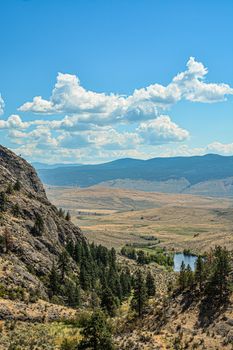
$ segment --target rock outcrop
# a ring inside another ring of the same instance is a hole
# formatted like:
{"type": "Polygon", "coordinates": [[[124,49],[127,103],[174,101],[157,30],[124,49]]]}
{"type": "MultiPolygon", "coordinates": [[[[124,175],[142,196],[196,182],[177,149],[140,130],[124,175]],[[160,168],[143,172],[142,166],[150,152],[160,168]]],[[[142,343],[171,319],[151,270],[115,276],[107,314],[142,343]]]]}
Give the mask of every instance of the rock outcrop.
{"type": "Polygon", "coordinates": [[[5,241],[5,247],[0,247],[0,286],[6,287],[39,289],[41,294],[46,296],[46,290],[42,282],[44,277],[49,271],[52,265],[64,248],[67,242],[71,240],[75,243],[84,240],[81,230],[70,222],[65,220],[59,213],[58,209],[49,202],[42,184],[38,177],[34,168],[23,159],[4,147],[0,146],[0,244],[5,241]]]}

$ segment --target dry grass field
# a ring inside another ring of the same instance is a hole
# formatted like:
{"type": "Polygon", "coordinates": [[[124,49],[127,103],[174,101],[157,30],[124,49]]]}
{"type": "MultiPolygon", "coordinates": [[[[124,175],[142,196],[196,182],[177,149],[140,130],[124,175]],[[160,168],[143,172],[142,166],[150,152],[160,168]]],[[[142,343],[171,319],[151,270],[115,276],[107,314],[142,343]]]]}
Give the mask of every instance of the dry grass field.
{"type": "Polygon", "coordinates": [[[87,238],[91,241],[119,249],[127,243],[146,243],[151,235],[159,240],[161,245],[171,250],[180,251],[187,248],[195,252],[204,252],[217,244],[226,245],[229,249],[233,249],[233,200],[180,194],[151,193],[131,190],[107,188],[95,186],[86,189],[55,187],[47,187],[46,191],[49,198],[55,205],[71,212],[73,222],[80,226],[87,238]]]}

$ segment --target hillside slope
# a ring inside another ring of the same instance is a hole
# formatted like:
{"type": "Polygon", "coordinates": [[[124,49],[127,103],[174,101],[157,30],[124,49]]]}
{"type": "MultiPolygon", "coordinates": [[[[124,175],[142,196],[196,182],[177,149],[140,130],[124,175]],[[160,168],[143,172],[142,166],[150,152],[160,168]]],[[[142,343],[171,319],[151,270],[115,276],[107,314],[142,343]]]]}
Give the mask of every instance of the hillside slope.
{"type": "Polygon", "coordinates": [[[41,295],[46,295],[46,289],[41,281],[43,276],[47,274],[56,258],[60,254],[68,239],[75,242],[84,240],[81,230],[63,218],[59,216],[57,208],[50,203],[47,198],[42,184],[39,179],[33,167],[24,160],[0,145],[0,252],[0,284],[2,287],[13,288],[37,289],[41,295]]]}

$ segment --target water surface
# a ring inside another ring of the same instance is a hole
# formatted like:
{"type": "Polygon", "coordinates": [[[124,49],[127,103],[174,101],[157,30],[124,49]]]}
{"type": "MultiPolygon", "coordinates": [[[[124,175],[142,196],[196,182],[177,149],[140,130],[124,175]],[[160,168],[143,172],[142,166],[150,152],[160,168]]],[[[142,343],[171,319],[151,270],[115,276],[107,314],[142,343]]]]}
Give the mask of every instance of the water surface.
{"type": "Polygon", "coordinates": [[[195,268],[196,259],[197,261],[197,256],[188,254],[179,253],[175,253],[174,256],[174,271],[179,272],[182,262],[183,261],[187,267],[188,263],[189,264],[193,272],[195,268]]]}

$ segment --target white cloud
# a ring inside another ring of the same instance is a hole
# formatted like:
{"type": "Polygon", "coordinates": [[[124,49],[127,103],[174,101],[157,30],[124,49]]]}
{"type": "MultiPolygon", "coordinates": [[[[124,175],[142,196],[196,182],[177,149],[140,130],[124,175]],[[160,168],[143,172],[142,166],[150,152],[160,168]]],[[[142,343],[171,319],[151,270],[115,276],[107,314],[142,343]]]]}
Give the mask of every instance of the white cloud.
{"type": "Polygon", "coordinates": [[[6,120],[0,120],[0,129],[25,129],[29,127],[30,123],[26,122],[23,122],[20,117],[21,116],[16,115],[12,115],[6,120]]]}
{"type": "Polygon", "coordinates": [[[4,109],[5,105],[4,101],[0,93],[0,114],[1,116],[4,112],[4,109]]]}
{"type": "Polygon", "coordinates": [[[209,152],[221,154],[226,155],[232,155],[233,153],[233,143],[226,144],[219,142],[216,141],[210,144],[206,147],[206,150],[209,154],[209,152]]]}
{"type": "Polygon", "coordinates": [[[137,130],[139,134],[143,139],[145,143],[155,145],[163,143],[176,142],[181,142],[187,140],[189,136],[189,132],[186,130],[179,127],[178,125],[171,121],[170,117],[166,115],[162,115],[156,119],[152,121],[144,122],[140,124],[137,130]]]}
{"type": "Polygon", "coordinates": [[[24,103],[19,109],[20,111],[44,114],[64,113],[70,115],[76,115],[79,121],[85,123],[93,123],[99,125],[104,125],[121,122],[132,122],[153,119],[157,116],[158,109],[165,109],[182,99],[184,99],[195,102],[204,102],[210,103],[223,101],[228,94],[233,94],[233,89],[227,84],[206,83],[204,80],[208,70],[203,64],[191,57],[187,63],[187,69],[174,77],[168,86],[163,86],[159,84],[154,84],[142,89],[136,89],[133,94],[127,97],[114,94],[99,93],[87,90],[81,86],[78,77],[74,75],[58,73],[57,80],[51,96],[49,100],[45,100],[40,96],[34,97],[33,101],[24,103]]]}
{"type": "Polygon", "coordinates": [[[210,83],[205,83],[204,79],[209,70],[201,63],[194,60],[196,59],[191,56],[187,64],[187,70],[177,75],[173,80],[172,85],[176,85],[180,90],[183,98],[195,102],[211,103],[224,101],[226,99],[226,95],[233,94],[233,89],[229,85],[221,83],[222,84],[210,83]]]}

